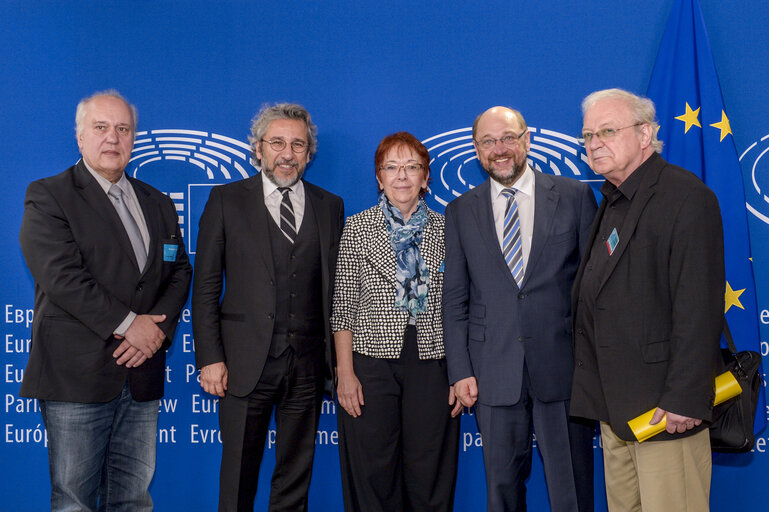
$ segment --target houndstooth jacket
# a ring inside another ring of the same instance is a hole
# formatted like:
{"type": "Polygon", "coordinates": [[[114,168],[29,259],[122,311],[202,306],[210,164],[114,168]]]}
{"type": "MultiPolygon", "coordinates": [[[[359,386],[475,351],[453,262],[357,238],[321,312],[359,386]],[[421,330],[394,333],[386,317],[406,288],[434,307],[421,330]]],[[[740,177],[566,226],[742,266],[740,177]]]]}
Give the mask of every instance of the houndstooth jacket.
{"type": "MultiPolygon", "coordinates": [[[[377,358],[398,358],[401,353],[404,331],[408,321],[408,311],[394,309],[396,261],[381,208],[378,205],[348,218],[341,238],[337,263],[331,323],[332,331],[349,330],[353,332],[353,352],[377,358]]],[[[430,271],[427,312],[419,314],[416,319],[417,341],[420,359],[441,359],[445,357],[443,338],[441,301],[443,284],[443,262],[445,253],[444,236],[444,216],[428,209],[428,222],[424,229],[420,252],[430,271]]]]}

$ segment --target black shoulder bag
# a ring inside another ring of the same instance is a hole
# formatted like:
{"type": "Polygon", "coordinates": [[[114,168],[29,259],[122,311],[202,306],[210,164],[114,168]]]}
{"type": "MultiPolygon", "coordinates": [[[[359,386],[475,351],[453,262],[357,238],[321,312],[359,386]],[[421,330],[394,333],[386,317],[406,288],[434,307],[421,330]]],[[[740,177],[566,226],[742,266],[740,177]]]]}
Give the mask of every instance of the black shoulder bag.
{"type": "Polygon", "coordinates": [[[760,354],[754,351],[737,351],[728,325],[725,318],[723,333],[729,347],[720,350],[725,367],[723,371],[730,371],[734,376],[742,389],[742,393],[715,407],[713,411],[713,421],[709,428],[712,452],[736,453],[748,452],[752,449],[755,441],[753,429],[760,387],[762,383],[762,377],[760,371],[761,358],[760,354]]]}

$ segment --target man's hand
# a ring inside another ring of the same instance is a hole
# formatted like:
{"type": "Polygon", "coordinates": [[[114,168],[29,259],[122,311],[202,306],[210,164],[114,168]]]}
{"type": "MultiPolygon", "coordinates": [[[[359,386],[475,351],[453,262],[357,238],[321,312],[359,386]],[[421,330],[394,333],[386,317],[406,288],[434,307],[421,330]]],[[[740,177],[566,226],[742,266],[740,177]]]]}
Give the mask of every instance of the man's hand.
{"type": "Polygon", "coordinates": [[[475,377],[467,377],[454,383],[454,392],[461,405],[467,407],[472,407],[475,403],[478,397],[478,389],[475,377]]]}
{"type": "Polygon", "coordinates": [[[221,397],[224,397],[228,384],[228,371],[224,362],[218,362],[202,367],[201,370],[201,385],[205,392],[221,397]]]}
{"type": "Polygon", "coordinates": [[[142,352],[147,358],[151,358],[158,349],[160,349],[165,338],[165,334],[156,324],[160,323],[166,320],[166,315],[153,315],[143,314],[136,317],[126,331],[124,335],[125,340],[132,346],[142,352]]]}
{"type": "Polygon", "coordinates": [[[117,359],[116,364],[121,365],[125,364],[127,368],[137,367],[144,363],[148,358],[139,350],[126,341],[122,337],[114,336],[118,339],[122,339],[122,342],[113,353],[113,358],[117,359]]]}
{"type": "Polygon", "coordinates": [[[354,418],[359,417],[362,413],[362,407],[364,403],[362,388],[360,382],[353,371],[348,374],[338,374],[337,396],[339,403],[348,414],[354,418]]]}
{"type": "Polygon", "coordinates": [[[659,423],[666,416],[666,431],[671,434],[680,433],[690,430],[702,423],[703,420],[679,415],[671,412],[666,411],[658,407],[656,409],[650,422],[651,426],[659,423]]]}
{"type": "Polygon", "coordinates": [[[453,407],[451,414],[451,418],[458,416],[461,412],[463,406],[461,402],[457,398],[454,390],[454,386],[450,386],[449,391],[449,395],[448,404],[453,407]]]}

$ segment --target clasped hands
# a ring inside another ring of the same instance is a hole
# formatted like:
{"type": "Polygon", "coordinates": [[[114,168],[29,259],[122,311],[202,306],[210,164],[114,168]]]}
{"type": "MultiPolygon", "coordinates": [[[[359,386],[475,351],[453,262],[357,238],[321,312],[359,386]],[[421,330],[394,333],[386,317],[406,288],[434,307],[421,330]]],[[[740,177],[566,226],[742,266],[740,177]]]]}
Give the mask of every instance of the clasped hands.
{"type": "Polygon", "coordinates": [[[118,365],[124,365],[128,368],[138,367],[155,354],[162,346],[165,336],[164,332],[156,325],[166,320],[166,314],[156,315],[144,314],[137,315],[122,337],[114,334],[115,338],[122,341],[113,353],[113,357],[118,365]]]}

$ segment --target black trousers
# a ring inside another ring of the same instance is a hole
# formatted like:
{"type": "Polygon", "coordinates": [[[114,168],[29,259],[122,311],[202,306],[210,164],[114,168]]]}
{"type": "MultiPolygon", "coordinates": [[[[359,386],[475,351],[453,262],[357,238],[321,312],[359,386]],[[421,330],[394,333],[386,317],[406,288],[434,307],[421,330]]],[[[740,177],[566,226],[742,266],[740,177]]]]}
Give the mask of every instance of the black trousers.
{"type": "Polygon", "coordinates": [[[345,510],[349,512],[451,511],[453,506],[459,439],[459,418],[450,418],[451,408],[448,404],[449,388],[445,360],[419,360],[416,342],[416,329],[410,325],[405,332],[403,350],[399,359],[377,359],[354,353],[353,362],[355,372],[362,385],[364,404],[361,417],[352,418],[341,407],[337,407],[342,484],[345,510]]]}
{"type": "Polygon", "coordinates": [[[290,346],[280,356],[268,358],[256,388],[246,397],[236,397],[228,393],[220,402],[220,425],[223,449],[220,479],[219,510],[223,512],[238,511],[252,512],[270,417],[275,408],[276,436],[276,462],[271,483],[269,511],[307,511],[309,489],[315,446],[315,438],[322,405],[324,351],[321,343],[318,348],[298,355],[290,346]]]}

